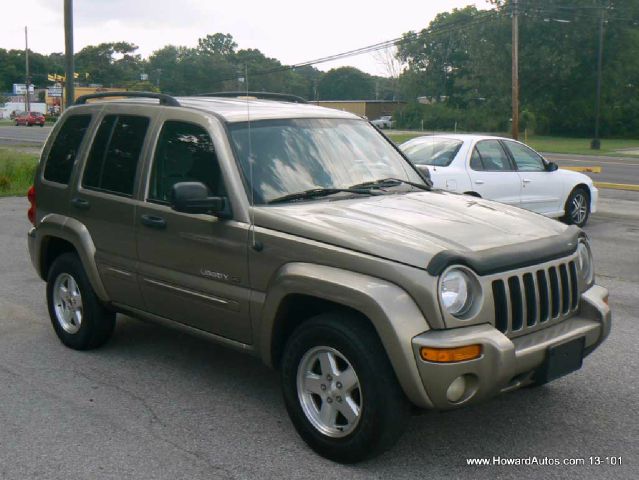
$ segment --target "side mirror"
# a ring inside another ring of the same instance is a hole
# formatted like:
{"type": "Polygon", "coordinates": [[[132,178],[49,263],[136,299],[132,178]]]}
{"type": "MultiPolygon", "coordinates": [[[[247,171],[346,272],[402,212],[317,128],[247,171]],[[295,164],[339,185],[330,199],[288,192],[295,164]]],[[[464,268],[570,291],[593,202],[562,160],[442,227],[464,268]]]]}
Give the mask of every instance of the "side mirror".
{"type": "Polygon", "coordinates": [[[552,162],[548,162],[546,166],[546,171],[551,172],[553,172],[559,169],[558,165],[556,163],[552,162]]]}
{"type": "Polygon", "coordinates": [[[185,213],[200,214],[210,214],[216,216],[224,216],[228,214],[226,197],[210,197],[207,186],[200,182],[179,182],[174,185],[171,192],[171,208],[176,211],[185,213]]]}

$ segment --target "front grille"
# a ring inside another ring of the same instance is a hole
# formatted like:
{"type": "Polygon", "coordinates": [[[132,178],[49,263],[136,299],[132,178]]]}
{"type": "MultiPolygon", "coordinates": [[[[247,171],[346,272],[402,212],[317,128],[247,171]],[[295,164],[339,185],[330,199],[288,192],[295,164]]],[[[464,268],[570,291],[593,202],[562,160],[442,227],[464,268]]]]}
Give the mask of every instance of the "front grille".
{"type": "Polygon", "coordinates": [[[543,269],[531,269],[497,279],[492,282],[493,297],[495,308],[495,327],[500,331],[508,336],[518,336],[552,323],[556,323],[566,318],[574,313],[578,307],[579,296],[576,265],[574,260],[558,263],[543,269]]]}

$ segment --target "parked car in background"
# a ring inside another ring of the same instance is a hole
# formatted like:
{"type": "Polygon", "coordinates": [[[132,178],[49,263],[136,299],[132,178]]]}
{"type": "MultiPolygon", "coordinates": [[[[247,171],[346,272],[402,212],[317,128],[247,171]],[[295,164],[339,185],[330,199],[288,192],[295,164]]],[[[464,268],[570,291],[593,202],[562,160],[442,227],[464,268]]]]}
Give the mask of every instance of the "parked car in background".
{"type": "Polygon", "coordinates": [[[45,123],[45,118],[43,114],[39,112],[21,112],[15,116],[15,122],[16,126],[24,125],[27,126],[39,125],[39,126],[43,127],[45,123]]]}
{"type": "Polygon", "coordinates": [[[372,120],[371,123],[377,127],[383,129],[388,128],[392,128],[393,123],[392,119],[392,115],[385,115],[375,120],[372,120]]]}
{"type": "Polygon", "coordinates": [[[579,226],[585,225],[591,213],[596,212],[598,190],[589,177],[581,173],[559,169],[555,163],[547,161],[538,153],[524,144],[507,138],[476,135],[455,135],[420,136],[401,144],[400,148],[421,171],[428,170],[434,188],[472,195],[520,207],[579,226]]]}

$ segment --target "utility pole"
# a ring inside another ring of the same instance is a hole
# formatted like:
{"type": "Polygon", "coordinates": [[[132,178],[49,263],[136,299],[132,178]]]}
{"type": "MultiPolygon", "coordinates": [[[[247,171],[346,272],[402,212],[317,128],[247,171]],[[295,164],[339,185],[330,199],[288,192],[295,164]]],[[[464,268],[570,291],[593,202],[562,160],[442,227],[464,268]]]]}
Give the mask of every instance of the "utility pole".
{"type": "Polygon", "coordinates": [[[594,137],[591,143],[591,149],[595,150],[599,150],[601,147],[600,132],[600,115],[601,99],[602,77],[603,50],[604,44],[605,11],[605,9],[603,5],[601,8],[599,35],[598,57],[597,66],[597,80],[595,106],[595,128],[594,137]]]}
{"type": "Polygon", "coordinates": [[[29,58],[28,53],[28,35],[27,26],[25,26],[25,54],[26,76],[26,82],[25,105],[25,111],[30,112],[30,93],[29,91],[30,83],[29,58]]]}
{"type": "Polygon", "coordinates": [[[64,0],[64,16],[65,38],[65,85],[66,89],[65,96],[65,103],[66,107],[72,106],[75,100],[74,87],[74,58],[73,35],[73,0],[64,0]]]}
{"type": "Polygon", "coordinates": [[[519,60],[519,31],[518,18],[519,14],[518,9],[518,0],[511,0],[512,14],[512,138],[518,141],[519,135],[519,60]]]}

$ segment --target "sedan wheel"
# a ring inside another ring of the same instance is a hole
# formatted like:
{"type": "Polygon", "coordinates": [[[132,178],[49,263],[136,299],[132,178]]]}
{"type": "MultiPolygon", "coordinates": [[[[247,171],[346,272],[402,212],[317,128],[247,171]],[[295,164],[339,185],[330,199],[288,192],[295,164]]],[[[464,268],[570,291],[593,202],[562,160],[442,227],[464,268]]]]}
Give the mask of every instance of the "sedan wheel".
{"type": "Polygon", "coordinates": [[[566,223],[576,225],[582,228],[586,223],[590,213],[590,198],[587,191],[580,187],[572,191],[567,200],[565,207],[565,215],[563,219],[566,223]]]}

